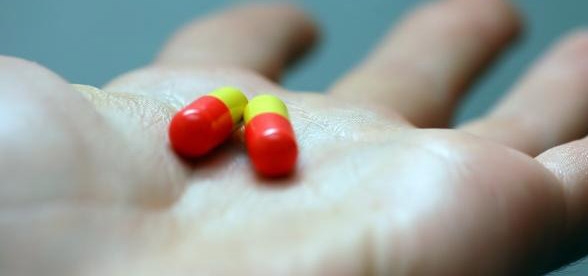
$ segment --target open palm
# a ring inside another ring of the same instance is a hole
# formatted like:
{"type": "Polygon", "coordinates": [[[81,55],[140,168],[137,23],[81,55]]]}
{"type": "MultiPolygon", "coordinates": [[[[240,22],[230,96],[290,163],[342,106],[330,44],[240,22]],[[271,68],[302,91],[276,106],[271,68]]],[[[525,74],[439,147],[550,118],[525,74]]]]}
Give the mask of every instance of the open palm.
{"type": "Polygon", "coordinates": [[[314,37],[314,26],[300,11],[284,5],[244,7],[196,22],[177,34],[153,65],[119,77],[102,89],[81,85],[71,85],[37,64],[9,57],[0,58],[0,274],[165,275],[286,275],[431,274],[440,275],[509,274],[539,272],[551,269],[582,252],[588,217],[588,140],[579,140],[588,130],[588,82],[587,78],[588,34],[575,34],[555,48],[490,115],[453,130],[446,128],[455,104],[470,80],[515,34],[519,25],[514,10],[503,1],[452,1],[429,3],[403,22],[372,56],[324,94],[287,92],[268,79],[277,79],[286,63],[310,45],[314,37]],[[296,173],[287,179],[269,180],[258,177],[251,168],[238,131],[230,141],[205,158],[192,163],[178,158],[170,149],[166,132],[171,115],[185,104],[219,86],[239,86],[249,97],[259,93],[277,93],[288,105],[300,147],[300,158],[296,173]]]}

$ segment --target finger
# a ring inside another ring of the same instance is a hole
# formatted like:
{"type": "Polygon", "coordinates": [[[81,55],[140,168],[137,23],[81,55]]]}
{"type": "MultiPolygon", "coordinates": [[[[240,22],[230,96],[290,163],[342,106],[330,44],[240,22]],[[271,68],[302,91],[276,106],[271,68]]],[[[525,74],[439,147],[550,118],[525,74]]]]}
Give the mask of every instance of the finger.
{"type": "Polygon", "coordinates": [[[588,50],[588,33],[577,33],[562,42],[536,66],[520,84],[487,116],[466,125],[462,127],[465,131],[494,140],[534,156],[548,148],[584,136],[588,130],[586,119],[588,115],[588,50]]]}
{"type": "Polygon", "coordinates": [[[174,159],[162,140],[157,143],[151,143],[150,136],[140,132],[146,123],[151,128],[165,129],[165,122],[161,122],[163,115],[145,111],[155,108],[147,102],[135,101],[118,101],[128,112],[121,116],[112,116],[98,113],[94,106],[69,84],[50,71],[36,64],[19,59],[0,56],[0,122],[0,176],[0,207],[14,208],[34,204],[64,202],[119,203],[123,205],[137,205],[149,207],[160,207],[171,203],[181,191],[183,179],[173,179],[162,170],[161,159],[174,159]],[[142,135],[141,142],[130,138],[133,133],[142,135]],[[139,117],[143,119],[142,123],[133,121],[139,117]],[[148,118],[154,118],[152,123],[148,118]]]}
{"type": "Polygon", "coordinates": [[[176,34],[162,51],[156,62],[161,64],[198,65],[206,64],[235,66],[254,70],[273,79],[277,79],[286,65],[292,61],[313,44],[316,36],[316,29],[313,22],[301,11],[289,5],[280,4],[266,5],[268,4],[242,7],[226,11],[220,14],[191,23],[176,34]]]}
{"type": "Polygon", "coordinates": [[[567,209],[566,223],[567,227],[566,235],[562,237],[561,248],[559,252],[556,266],[565,264],[582,256],[588,253],[588,178],[586,174],[588,170],[588,138],[584,138],[551,149],[539,155],[536,159],[555,175],[560,181],[563,187],[567,209]]]}
{"type": "Polygon", "coordinates": [[[368,101],[388,106],[398,111],[417,126],[427,127],[436,126],[446,126],[450,119],[455,104],[458,97],[477,74],[500,50],[504,48],[517,32],[519,25],[518,17],[512,6],[502,0],[478,0],[474,1],[456,0],[447,0],[428,4],[407,19],[395,30],[389,36],[373,54],[365,60],[363,64],[333,86],[331,90],[333,94],[356,101],[368,101]]]}

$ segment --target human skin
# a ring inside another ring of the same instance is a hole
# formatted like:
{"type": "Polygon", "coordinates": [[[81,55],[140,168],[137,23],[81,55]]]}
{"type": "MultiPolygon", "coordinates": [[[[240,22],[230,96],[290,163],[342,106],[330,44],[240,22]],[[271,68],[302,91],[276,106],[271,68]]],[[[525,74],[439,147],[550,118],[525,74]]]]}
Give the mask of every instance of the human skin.
{"type": "Polygon", "coordinates": [[[447,128],[456,103],[476,76],[521,30],[518,15],[508,2],[497,0],[447,0],[425,4],[397,26],[368,59],[324,93],[292,93],[280,87],[277,81],[286,65],[311,45],[317,33],[311,20],[296,8],[285,5],[242,6],[192,23],[176,34],[151,66],[122,75],[101,89],[79,85],[74,86],[38,64],[11,57],[0,57],[0,275],[507,275],[533,274],[551,270],[586,253],[588,220],[588,139],[582,139],[588,131],[588,33],[575,32],[556,45],[489,114],[453,129],[447,128]],[[285,99],[301,149],[297,169],[291,177],[275,180],[265,179],[254,174],[242,144],[242,130],[209,156],[196,160],[181,160],[170,150],[167,134],[168,121],[179,108],[215,88],[229,85],[239,87],[250,97],[258,93],[271,93],[285,99]]]}

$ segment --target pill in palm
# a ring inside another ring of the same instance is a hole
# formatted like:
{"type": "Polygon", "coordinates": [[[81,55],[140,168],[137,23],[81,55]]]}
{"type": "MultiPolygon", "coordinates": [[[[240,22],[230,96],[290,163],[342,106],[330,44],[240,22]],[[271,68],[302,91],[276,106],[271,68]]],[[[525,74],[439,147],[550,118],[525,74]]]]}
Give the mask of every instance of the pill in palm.
{"type": "Polygon", "coordinates": [[[173,149],[180,155],[189,158],[198,157],[206,154],[226,140],[231,135],[232,131],[240,122],[247,102],[245,95],[238,89],[230,87],[225,87],[215,90],[209,94],[199,98],[179,111],[171,120],[169,130],[169,139],[173,149]]]}
{"type": "Polygon", "coordinates": [[[253,98],[247,105],[244,112],[245,130],[245,141],[248,153],[253,166],[258,173],[264,176],[271,177],[277,177],[286,175],[292,172],[295,167],[298,151],[295,135],[291,124],[286,106],[279,98],[271,95],[260,95],[253,98]]]}

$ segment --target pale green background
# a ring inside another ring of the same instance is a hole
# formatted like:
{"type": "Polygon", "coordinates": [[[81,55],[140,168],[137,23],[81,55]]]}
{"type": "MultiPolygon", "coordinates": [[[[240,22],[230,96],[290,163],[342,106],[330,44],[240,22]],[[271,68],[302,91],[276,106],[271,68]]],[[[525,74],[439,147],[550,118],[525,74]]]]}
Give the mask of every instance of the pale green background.
{"type": "MultiPolygon", "coordinates": [[[[99,86],[111,78],[130,69],[144,65],[150,61],[160,46],[173,30],[192,18],[241,1],[187,0],[158,1],[142,0],[91,0],[0,0],[0,54],[19,56],[42,63],[71,81],[99,86]]],[[[358,62],[363,55],[369,51],[377,40],[402,13],[423,1],[397,0],[306,0],[297,2],[311,13],[321,25],[324,36],[319,47],[310,56],[297,66],[285,80],[286,87],[298,90],[323,90],[340,75],[358,62]]],[[[518,76],[554,41],[569,31],[584,26],[588,21],[588,0],[520,0],[515,2],[521,9],[526,19],[527,30],[517,45],[508,52],[475,86],[458,115],[458,122],[481,114],[507,90],[518,76]]],[[[588,275],[588,260],[578,265],[567,268],[560,275],[588,275]]]]}

